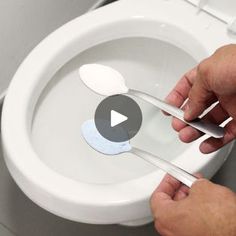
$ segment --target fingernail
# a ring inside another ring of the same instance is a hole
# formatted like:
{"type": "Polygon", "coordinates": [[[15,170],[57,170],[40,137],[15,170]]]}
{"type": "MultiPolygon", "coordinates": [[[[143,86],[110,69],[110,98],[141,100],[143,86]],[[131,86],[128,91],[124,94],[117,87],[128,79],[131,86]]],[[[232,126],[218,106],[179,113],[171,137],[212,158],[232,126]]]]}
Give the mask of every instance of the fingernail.
{"type": "Polygon", "coordinates": [[[187,197],[187,193],[186,193],[182,191],[180,193],[180,198],[182,199],[187,197]]]}
{"type": "Polygon", "coordinates": [[[213,146],[211,144],[207,143],[202,143],[200,146],[200,150],[203,154],[207,154],[212,152],[215,151],[213,146]]]}

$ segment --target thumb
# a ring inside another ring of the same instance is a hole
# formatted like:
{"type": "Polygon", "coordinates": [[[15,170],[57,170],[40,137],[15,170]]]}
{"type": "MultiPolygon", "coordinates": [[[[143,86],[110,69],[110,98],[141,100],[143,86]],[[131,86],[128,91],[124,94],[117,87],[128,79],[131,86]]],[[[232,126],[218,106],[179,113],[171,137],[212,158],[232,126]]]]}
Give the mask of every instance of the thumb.
{"type": "Polygon", "coordinates": [[[215,96],[209,87],[207,81],[207,77],[203,76],[202,77],[198,71],[198,73],[194,83],[192,87],[189,92],[188,99],[185,110],[184,118],[187,120],[191,120],[195,119],[203,113],[206,108],[212,103],[215,96]]]}

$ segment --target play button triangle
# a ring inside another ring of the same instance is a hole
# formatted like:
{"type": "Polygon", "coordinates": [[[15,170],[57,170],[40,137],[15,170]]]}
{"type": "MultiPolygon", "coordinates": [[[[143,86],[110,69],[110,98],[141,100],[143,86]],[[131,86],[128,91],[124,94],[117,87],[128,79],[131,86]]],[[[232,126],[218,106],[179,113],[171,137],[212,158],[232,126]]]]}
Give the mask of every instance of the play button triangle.
{"type": "Polygon", "coordinates": [[[111,127],[114,127],[124,122],[124,121],[128,120],[128,117],[123,115],[120,113],[113,110],[111,110],[111,117],[110,124],[111,122],[111,127]]]}
{"type": "Polygon", "coordinates": [[[137,134],[140,129],[142,122],[142,112],[138,104],[131,98],[127,96],[123,95],[116,95],[114,96],[110,96],[105,98],[98,106],[96,110],[94,118],[96,127],[100,134],[106,139],[112,142],[124,142],[129,140],[133,138],[137,134]]]}

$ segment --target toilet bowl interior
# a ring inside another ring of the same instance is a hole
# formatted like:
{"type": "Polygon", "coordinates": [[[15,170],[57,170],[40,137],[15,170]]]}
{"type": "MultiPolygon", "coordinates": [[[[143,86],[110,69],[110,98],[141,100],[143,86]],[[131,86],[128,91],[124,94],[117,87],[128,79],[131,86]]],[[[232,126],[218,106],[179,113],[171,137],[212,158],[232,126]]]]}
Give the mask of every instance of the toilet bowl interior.
{"type": "MultiPolygon", "coordinates": [[[[39,99],[35,108],[31,134],[33,146],[39,157],[42,161],[52,169],[65,176],[81,182],[98,184],[119,183],[143,176],[156,170],[156,168],[131,154],[123,154],[119,156],[108,157],[94,151],[87,145],[81,136],[81,125],[85,120],[93,118],[96,107],[104,97],[95,94],[85,87],[80,80],[78,72],[78,68],[85,63],[99,63],[113,67],[122,73],[125,77],[129,87],[146,92],[163,99],[181,76],[188,70],[196,65],[196,61],[193,57],[183,50],[169,43],[156,39],[140,37],[129,37],[106,42],[90,48],[76,56],[61,68],[53,77],[45,88],[39,99]]],[[[143,112],[143,124],[137,136],[131,140],[132,144],[170,161],[185,151],[189,146],[182,143],[178,140],[177,134],[171,129],[171,118],[163,116],[162,112],[148,104],[136,99],[140,106],[143,112]]]]}

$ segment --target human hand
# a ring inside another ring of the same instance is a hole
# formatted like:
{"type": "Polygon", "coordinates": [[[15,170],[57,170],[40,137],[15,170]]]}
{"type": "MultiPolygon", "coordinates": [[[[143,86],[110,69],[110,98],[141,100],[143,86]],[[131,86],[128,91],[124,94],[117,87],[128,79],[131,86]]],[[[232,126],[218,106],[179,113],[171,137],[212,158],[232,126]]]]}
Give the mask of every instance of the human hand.
{"type": "MultiPolygon", "coordinates": [[[[217,101],[220,102],[202,119],[209,121],[218,125],[222,123],[230,117],[233,119],[225,126],[225,136],[220,139],[212,138],[212,137],[204,141],[200,146],[200,151],[205,154],[210,153],[215,151],[236,138],[236,45],[228,45],[217,50],[213,55],[202,62],[195,68],[183,76],[183,77],[177,84],[167,97],[166,101],[171,104],[178,107],[184,106],[182,107],[185,112],[185,119],[189,121],[194,119],[201,115],[203,111],[217,101]],[[183,105],[187,98],[187,104],[183,105]]],[[[202,134],[202,133],[184,123],[176,118],[173,118],[172,125],[175,130],[179,132],[179,136],[182,141],[188,143],[198,139],[202,134]]]]}
{"type": "Polygon", "coordinates": [[[200,179],[194,183],[191,189],[189,189],[178,181],[167,174],[166,176],[153,194],[151,200],[151,207],[153,214],[156,230],[163,236],[236,236],[236,194],[225,187],[211,183],[211,182],[205,179],[200,179]]]}

